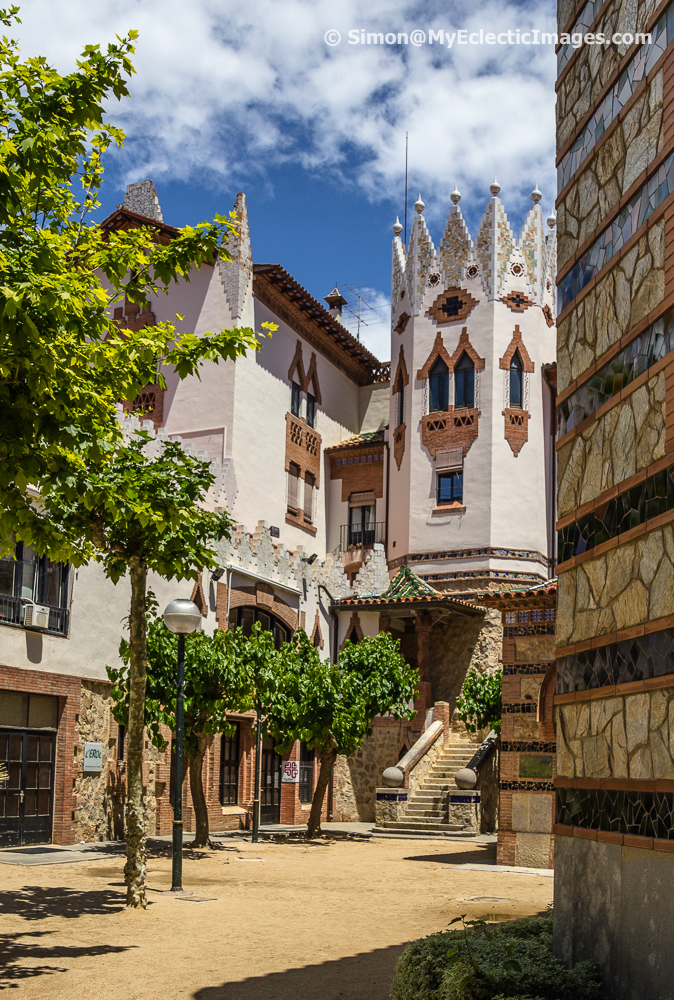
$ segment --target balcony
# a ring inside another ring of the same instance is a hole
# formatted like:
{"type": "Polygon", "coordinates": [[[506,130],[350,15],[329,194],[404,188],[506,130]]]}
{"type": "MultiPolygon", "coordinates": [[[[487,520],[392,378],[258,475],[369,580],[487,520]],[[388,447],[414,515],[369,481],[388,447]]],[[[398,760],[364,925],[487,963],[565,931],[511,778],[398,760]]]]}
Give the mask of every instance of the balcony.
{"type": "MultiPolygon", "coordinates": [[[[24,608],[26,604],[21,598],[5,595],[0,595],[0,625],[6,625],[23,628],[24,608]]],[[[49,623],[47,628],[36,630],[50,634],[67,636],[69,612],[64,608],[49,607],[49,623]]],[[[25,626],[32,630],[34,626],[25,626]]]]}
{"type": "Polygon", "coordinates": [[[384,521],[365,525],[340,525],[340,542],[339,547],[340,553],[353,549],[359,548],[364,549],[371,548],[376,544],[385,544],[386,538],[386,525],[384,521]]]}

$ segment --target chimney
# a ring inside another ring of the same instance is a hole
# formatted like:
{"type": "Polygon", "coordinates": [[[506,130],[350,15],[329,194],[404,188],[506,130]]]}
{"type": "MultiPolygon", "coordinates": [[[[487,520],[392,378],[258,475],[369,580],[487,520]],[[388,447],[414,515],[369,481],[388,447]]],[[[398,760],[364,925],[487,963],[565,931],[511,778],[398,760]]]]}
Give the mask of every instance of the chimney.
{"type": "Polygon", "coordinates": [[[342,323],[342,307],[347,304],[347,300],[342,296],[337,287],[335,287],[331,293],[323,298],[329,306],[329,313],[337,322],[342,323]]]}

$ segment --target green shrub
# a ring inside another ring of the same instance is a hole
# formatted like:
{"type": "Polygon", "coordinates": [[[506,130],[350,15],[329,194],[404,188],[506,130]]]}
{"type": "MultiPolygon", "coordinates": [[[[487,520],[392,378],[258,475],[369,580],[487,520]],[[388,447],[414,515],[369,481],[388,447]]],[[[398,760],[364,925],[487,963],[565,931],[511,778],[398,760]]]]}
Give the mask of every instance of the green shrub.
{"type": "Polygon", "coordinates": [[[579,963],[571,971],[554,958],[552,950],[552,918],[527,918],[522,920],[486,927],[436,934],[411,944],[403,953],[397,965],[391,992],[392,1000],[594,1000],[598,995],[599,983],[593,966],[589,963],[579,963]]]}

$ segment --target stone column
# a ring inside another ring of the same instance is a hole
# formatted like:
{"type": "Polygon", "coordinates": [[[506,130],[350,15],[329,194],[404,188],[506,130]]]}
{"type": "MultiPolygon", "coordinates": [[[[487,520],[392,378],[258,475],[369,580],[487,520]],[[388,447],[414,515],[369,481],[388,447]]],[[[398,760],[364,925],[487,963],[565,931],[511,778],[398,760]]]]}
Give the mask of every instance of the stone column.
{"type": "Polygon", "coordinates": [[[425,717],[427,709],[432,706],[432,693],[429,668],[430,631],[432,624],[432,617],[426,613],[418,613],[415,621],[417,640],[417,664],[420,676],[419,693],[414,705],[417,714],[412,722],[412,728],[422,732],[425,727],[425,717]]]}

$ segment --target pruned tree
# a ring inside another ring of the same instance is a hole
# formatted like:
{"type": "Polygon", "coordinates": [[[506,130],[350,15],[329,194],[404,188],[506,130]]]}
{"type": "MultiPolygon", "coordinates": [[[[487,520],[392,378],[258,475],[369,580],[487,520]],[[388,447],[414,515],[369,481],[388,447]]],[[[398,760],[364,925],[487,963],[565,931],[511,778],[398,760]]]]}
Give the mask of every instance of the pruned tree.
{"type": "MultiPolygon", "coordinates": [[[[234,731],[226,716],[228,712],[245,712],[253,708],[253,693],[240,657],[233,655],[233,636],[217,628],[212,634],[199,630],[185,637],[184,737],[186,750],[190,758],[189,772],[196,827],[193,847],[203,847],[209,844],[209,819],[202,778],[204,757],[216,734],[226,734],[234,731]]],[[[163,725],[175,732],[177,692],[176,688],[177,636],[168,629],[162,619],[149,615],[147,630],[147,670],[145,724],[155,746],[164,751],[168,744],[161,731],[163,725]]],[[[107,667],[108,676],[113,683],[112,694],[115,701],[113,716],[119,724],[128,725],[131,646],[127,639],[121,639],[120,651],[123,667],[107,667]]]]}
{"type": "Polygon", "coordinates": [[[278,695],[268,699],[266,728],[278,743],[281,752],[287,752],[296,739],[319,751],[320,769],[308,823],[307,838],[320,835],[320,821],[324,798],[338,755],[350,756],[356,752],[371,733],[374,719],[379,715],[390,715],[397,719],[413,717],[411,705],[415,697],[419,676],[418,671],[405,662],[399,651],[399,641],[384,632],[355,644],[347,641],[337,664],[322,660],[307,635],[301,629],[280,650],[278,668],[280,674],[278,695]]]}
{"type": "Polygon", "coordinates": [[[148,573],[152,571],[167,579],[195,579],[203,569],[217,566],[213,541],[229,536],[230,520],[225,512],[211,512],[200,506],[215,479],[208,463],[185,454],[178,442],[167,442],[153,458],[144,453],[149,436],[142,432],[116,448],[105,465],[83,467],[63,492],[44,497],[45,509],[65,535],[79,540],[79,552],[101,563],[106,576],[115,584],[128,575],[131,587],[128,650],[128,731],[126,820],[127,861],[125,868],[128,907],[145,907],[145,830],[142,793],[143,734],[145,723],[147,649],[148,573]]]}
{"type": "Polygon", "coordinates": [[[501,730],[502,702],[502,670],[479,672],[472,666],[464,681],[461,694],[457,699],[457,715],[470,733],[478,733],[485,729],[492,729],[499,734],[501,730]]]}

